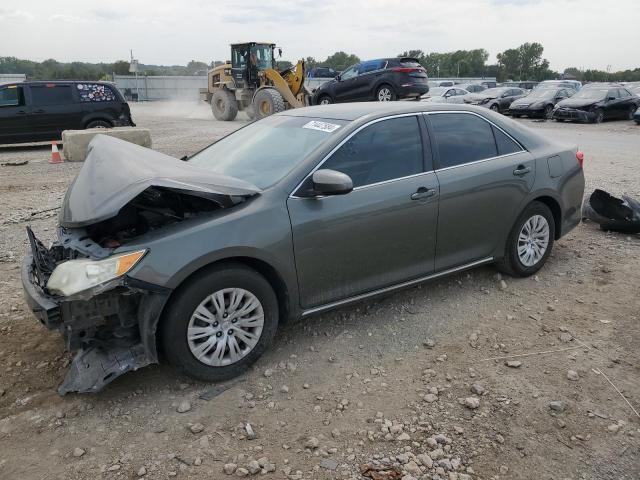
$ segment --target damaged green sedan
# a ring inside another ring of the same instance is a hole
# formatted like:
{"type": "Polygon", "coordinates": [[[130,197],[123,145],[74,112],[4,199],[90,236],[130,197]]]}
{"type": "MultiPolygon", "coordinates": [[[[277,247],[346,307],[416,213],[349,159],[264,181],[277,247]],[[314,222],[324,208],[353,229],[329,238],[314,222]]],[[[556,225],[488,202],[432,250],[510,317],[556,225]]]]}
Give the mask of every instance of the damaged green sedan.
{"type": "Polygon", "coordinates": [[[165,359],[190,376],[207,381],[227,380],[244,372],[269,347],[282,320],[311,315],[473,267],[492,263],[513,276],[530,276],[544,266],[555,241],[579,224],[584,187],[583,157],[576,147],[556,144],[502,116],[485,109],[467,106],[395,102],[332,105],[289,110],[246,126],[183,161],[105,136],[95,136],[83,167],[67,191],[60,214],[57,239],[47,248],[28,230],[31,249],[23,261],[22,278],[26,299],[34,314],[47,328],[60,330],[68,350],[78,352],[59,392],[96,392],[119,375],[165,359]]]}

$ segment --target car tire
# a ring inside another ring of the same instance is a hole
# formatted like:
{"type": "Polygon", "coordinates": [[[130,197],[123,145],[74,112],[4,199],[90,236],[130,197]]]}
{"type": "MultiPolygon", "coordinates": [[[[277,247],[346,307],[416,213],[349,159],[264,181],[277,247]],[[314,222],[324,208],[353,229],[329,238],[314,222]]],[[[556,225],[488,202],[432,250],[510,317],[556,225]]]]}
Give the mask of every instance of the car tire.
{"type": "Polygon", "coordinates": [[[553,111],[554,109],[553,105],[547,105],[544,109],[543,113],[543,117],[546,119],[551,119],[553,115],[553,111]]]}
{"type": "Polygon", "coordinates": [[[387,84],[383,84],[377,88],[376,93],[375,100],[380,102],[387,101],[395,101],[397,98],[394,88],[387,84]]]}
{"type": "Polygon", "coordinates": [[[636,109],[635,107],[630,107],[629,111],[628,112],[627,119],[630,120],[634,120],[634,116],[636,109]]]}
{"type": "Polygon", "coordinates": [[[238,103],[233,92],[226,89],[218,89],[213,94],[211,100],[211,109],[215,118],[220,121],[231,121],[236,118],[238,111],[238,103]]]}
{"type": "Polygon", "coordinates": [[[85,128],[87,129],[100,128],[112,128],[113,126],[111,123],[105,120],[93,120],[88,123],[85,128]]]}
{"type": "Polygon", "coordinates": [[[325,105],[334,103],[332,99],[329,95],[322,95],[318,100],[317,105],[325,105]]]}
{"type": "Polygon", "coordinates": [[[594,110],[594,114],[595,114],[593,122],[594,123],[600,124],[601,123],[604,121],[604,111],[602,108],[598,108],[594,110]]]}
{"type": "Polygon", "coordinates": [[[261,119],[276,113],[284,111],[286,107],[284,99],[280,93],[273,88],[266,88],[258,91],[255,95],[253,101],[253,107],[256,114],[256,119],[261,119]]]}
{"type": "Polygon", "coordinates": [[[488,108],[493,111],[497,113],[500,113],[500,110],[498,104],[493,104],[488,108]]]}
{"type": "Polygon", "coordinates": [[[278,301],[273,289],[264,277],[254,270],[240,263],[226,263],[203,271],[197,274],[177,290],[161,320],[160,337],[162,350],[170,363],[185,374],[199,380],[213,382],[228,380],[246,371],[270,346],[277,330],[279,315],[278,301]],[[224,315],[228,315],[224,321],[222,314],[216,315],[210,308],[215,310],[214,295],[220,300],[221,291],[224,305],[224,315]],[[248,305],[250,300],[257,307],[248,311],[240,320],[246,320],[244,325],[232,317],[248,305]],[[236,308],[232,307],[233,293],[242,294],[236,308]],[[199,330],[192,338],[188,338],[189,332],[199,330]],[[234,341],[235,360],[232,354],[232,345],[234,341]],[[195,354],[201,354],[200,360],[195,354]],[[245,343],[245,338],[251,342],[245,343]]]}
{"type": "Polygon", "coordinates": [[[538,201],[534,201],[526,207],[517,219],[508,237],[503,258],[497,264],[497,268],[501,271],[515,277],[525,277],[535,274],[545,263],[552,250],[555,236],[555,224],[553,214],[547,205],[538,201]],[[540,251],[544,245],[544,251],[540,251]]]}

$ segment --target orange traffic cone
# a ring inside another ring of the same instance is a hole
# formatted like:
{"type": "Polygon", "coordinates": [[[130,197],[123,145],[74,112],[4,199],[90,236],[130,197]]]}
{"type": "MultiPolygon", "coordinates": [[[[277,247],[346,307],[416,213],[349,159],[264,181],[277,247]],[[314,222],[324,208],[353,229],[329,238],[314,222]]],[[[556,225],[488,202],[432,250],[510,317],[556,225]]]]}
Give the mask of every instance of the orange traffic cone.
{"type": "Polygon", "coordinates": [[[52,147],[51,158],[49,162],[51,164],[55,164],[62,163],[63,161],[60,154],[56,141],[51,141],[52,147]]]}

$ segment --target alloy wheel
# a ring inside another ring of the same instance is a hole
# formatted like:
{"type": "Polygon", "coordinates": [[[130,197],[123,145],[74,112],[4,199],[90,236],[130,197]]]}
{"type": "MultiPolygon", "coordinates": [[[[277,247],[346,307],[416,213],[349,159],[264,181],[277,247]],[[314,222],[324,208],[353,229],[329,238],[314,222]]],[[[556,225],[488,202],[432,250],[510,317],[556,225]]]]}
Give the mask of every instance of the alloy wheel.
{"type": "Polygon", "coordinates": [[[392,99],[392,94],[391,90],[387,87],[382,87],[378,92],[378,101],[391,101],[392,99]]]}
{"type": "Polygon", "coordinates": [[[331,100],[327,97],[323,97],[319,103],[321,105],[326,105],[331,104],[331,100]]]}
{"type": "Polygon", "coordinates": [[[517,251],[520,262],[527,267],[532,267],[542,260],[548,247],[550,230],[549,225],[545,217],[541,215],[534,215],[527,220],[522,227],[518,237],[517,251]]]}
{"type": "Polygon", "coordinates": [[[191,316],[187,330],[187,339],[190,351],[196,359],[207,365],[216,367],[234,364],[250,353],[258,343],[264,327],[265,316],[262,305],[256,296],[247,290],[239,288],[226,288],[215,292],[207,297],[200,303],[191,316]]]}

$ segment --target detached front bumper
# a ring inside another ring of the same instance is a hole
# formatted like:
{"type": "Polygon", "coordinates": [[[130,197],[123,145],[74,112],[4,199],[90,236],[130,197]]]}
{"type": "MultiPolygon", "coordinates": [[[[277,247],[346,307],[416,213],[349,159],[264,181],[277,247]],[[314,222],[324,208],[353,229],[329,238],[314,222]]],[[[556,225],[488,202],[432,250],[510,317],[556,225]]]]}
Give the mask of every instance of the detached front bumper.
{"type": "Polygon", "coordinates": [[[590,122],[594,121],[596,116],[595,113],[587,111],[577,109],[563,107],[557,108],[553,111],[552,119],[564,120],[573,121],[590,122]]]}
{"type": "Polygon", "coordinates": [[[93,295],[83,295],[81,299],[51,295],[46,289],[46,272],[43,273],[42,257],[49,253],[36,239],[37,247],[26,255],[22,263],[21,276],[25,300],[35,317],[49,329],[59,331],[64,340],[66,349],[77,354],[64,381],[57,391],[63,395],[69,392],[97,392],[113,380],[127,371],[134,370],[158,361],[155,339],[156,328],[163,308],[170,293],[168,289],[144,283],[125,276],[113,288],[93,295]]]}

